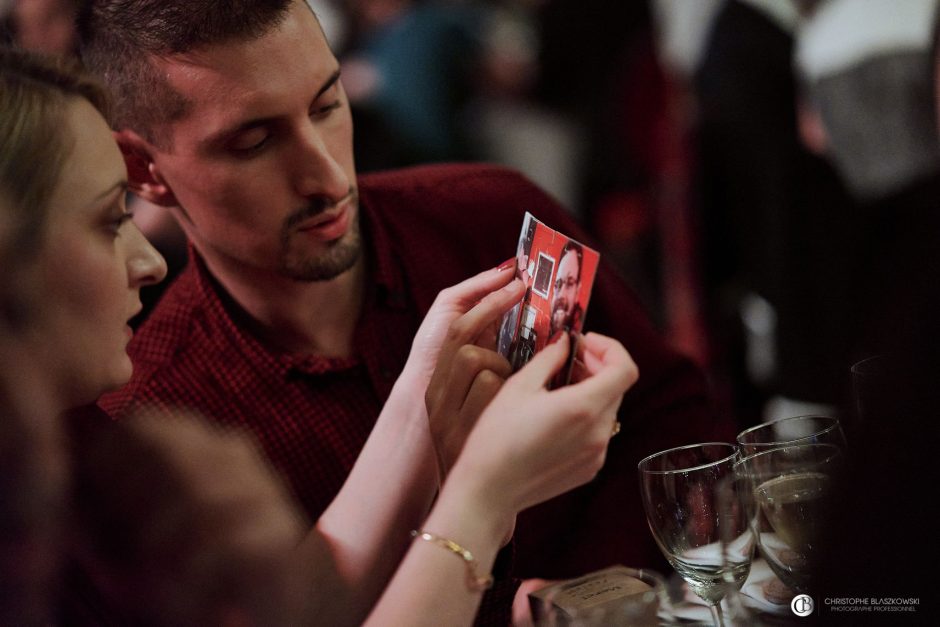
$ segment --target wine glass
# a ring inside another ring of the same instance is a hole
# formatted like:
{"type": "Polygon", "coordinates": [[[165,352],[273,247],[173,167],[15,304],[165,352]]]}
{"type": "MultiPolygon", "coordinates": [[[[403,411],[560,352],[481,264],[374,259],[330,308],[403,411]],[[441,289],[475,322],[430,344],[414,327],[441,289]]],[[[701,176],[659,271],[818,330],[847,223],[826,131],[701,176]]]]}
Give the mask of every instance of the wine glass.
{"type": "Polygon", "coordinates": [[[723,626],[720,603],[729,585],[740,586],[747,577],[754,547],[733,556],[723,550],[722,533],[731,538],[747,531],[746,516],[723,516],[718,487],[723,481],[732,477],[736,451],[733,445],[725,443],[703,443],[670,449],[644,458],[638,465],[643,503],[650,529],[661,551],[694,593],[708,605],[714,624],[723,626]]]}
{"type": "Polygon", "coordinates": [[[726,624],[735,626],[742,625],[752,626],[762,624],[756,614],[745,605],[741,591],[745,579],[734,579],[731,575],[734,571],[734,565],[745,561],[752,562],[756,544],[755,526],[752,521],[755,510],[749,484],[742,478],[733,474],[717,484],[716,500],[721,521],[720,526],[720,541],[727,584],[722,602],[724,606],[722,618],[726,624]]]}
{"type": "Polygon", "coordinates": [[[769,449],[743,458],[735,463],[734,472],[751,490],[755,512],[752,519],[759,547],[772,571],[788,587],[803,593],[808,590],[821,553],[820,545],[832,500],[831,494],[843,462],[843,450],[833,444],[798,444],[769,449]]]}
{"type": "Polygon", "coordinates": [[[884,420],[890,419],[894,405],[893,400],[896,395],[897,387],[896,364],[891,363],[897,358],[887,355],[876,355],[857,362],[850,368],[858,429],[865,423],[874,423],[884,420]]]}
{"type": "Polygon", "coordinates": [[[837,447],[843,451],[847,450],[846,439],[838,419],[830,416],[816,415],[808,415],[781,419],[757,425],[741,432],[736,438],[741,457],[749,456],[768,449],[801,444],[829,444],[837,447]]]}

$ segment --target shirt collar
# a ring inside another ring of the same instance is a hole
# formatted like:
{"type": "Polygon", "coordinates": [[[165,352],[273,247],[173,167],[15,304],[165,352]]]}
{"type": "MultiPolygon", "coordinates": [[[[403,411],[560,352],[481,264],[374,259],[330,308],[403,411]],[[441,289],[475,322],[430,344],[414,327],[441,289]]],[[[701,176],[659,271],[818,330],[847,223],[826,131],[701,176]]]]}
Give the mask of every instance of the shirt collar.
{"type": "Polygon", "coordinates": [[[408,305],[402,268],[394,252],[393,240],[370,200],[370,189],[366,186],[360,190],[360,225],[363,241],[363,248],[367,253],[370,282],[367,288],[367,304],[370,296],[375,298],[374,304],[383,304],[396,309],[406,309],[408,305]]]}
{"type": "Polygon", "coordinates": [[[193,268],[198,299],[204,304],[207,314],[207,323],[239,350],[255,371],[281,377],[285,375],[290,366],[292,355],[272,349],[264,344],[253,334],[247,331],[248,315],[228,294],[223,286],[211,275],[205,262],[190,241],[189,246],[189,262],[193,268]]]}

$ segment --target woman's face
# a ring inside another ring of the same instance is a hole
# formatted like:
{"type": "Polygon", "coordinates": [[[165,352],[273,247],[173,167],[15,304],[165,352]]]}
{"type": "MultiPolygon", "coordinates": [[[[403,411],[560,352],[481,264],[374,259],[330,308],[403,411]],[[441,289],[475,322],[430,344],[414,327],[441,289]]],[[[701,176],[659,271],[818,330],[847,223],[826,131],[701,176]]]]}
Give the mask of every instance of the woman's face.
{"type": "Polygon", "coordinates": [[[125,348],[132,334],[128,322],[140,309],[139,288],[160,281],[166,274],[165,262],[130,220],[125,208],[126,172],[123,159],[105,121],[93,106],[83,99],[75,98],[68,104],[62,131],[72,133],[74,144],[51,198],[47,231],[39,257],[43,295],[38,324],[47,354],[48,371],[70,406],[90,402],[105,391],[123,385],[129,378],[133,369],[125,348]]]}

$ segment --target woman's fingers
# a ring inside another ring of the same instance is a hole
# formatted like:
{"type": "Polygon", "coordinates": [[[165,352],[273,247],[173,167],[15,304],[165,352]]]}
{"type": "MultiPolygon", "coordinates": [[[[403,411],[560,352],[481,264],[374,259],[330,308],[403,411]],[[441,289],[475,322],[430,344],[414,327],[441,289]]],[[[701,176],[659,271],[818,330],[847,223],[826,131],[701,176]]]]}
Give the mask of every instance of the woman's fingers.
{"type": "Polygon", "coordinates": [[[448,404],[452,407],[459,408],[464,404],[478,375],[488,371],[502,379],[507,378],[511,373],[511,367],[507,360],[493,351],[485,349],[472,345],[463,345],[458,350],[453,361],[453,365],[446,383],[445,396],[453,400],[448,404]]]}
{"type": "Polygon", "coordinates": [[[632,358],[620,342],[612,338],[596,333],[588,333],[581,338],[584,349],[584,360],[589,372],[593,373],[608,363],[614,363],[627,359],[632,365],[630,374],[633,378],[632,385],[640,375],[632,358]]]}
{"type": "Polygon", "coordinates": [[[501,388],[504,382],[509,375],[509,363],[503,360],[507,368],[501,373],[490,370],[482,370],[474,380],[464,402],[462,412],[466,416],[471,417],[474,423],[501,388]]]}
{"type": "Polygon", "coordinates": [[[517,385],[521,385],[528,390],[544,389],[552,378],[564,364],[569,352],[571,341],[570,336],[566,333],[559,336],[557,340],[541,350],[520,370],[513,377],[517,385]]]}
{"type": "Polygon", "coordinates": [[[464,311],[468,310],[488,294],[510,283],[515,278],[511,267],[507,268],[505,263],[500,266],[484,271],[451,287],[446,288],[440,292],[439,298],[464,311]]]}
{"type": "Polygon", "coordinates": [[[625,348],[617,341],[602,335],[592,333],[583,337],[585,349],[584,366],[589,375],[576,383],[554,391],[559,400],[569,398],[573,402],[585,403],[588,410],[592,412],[602,412],[613,406],[619,406],[623,393],[637,381],[639,374],[637,366],[625,348]]]}
{"type": "Polygon", "coordinates": [[[499,316],[509,309],[521,298],[525,288],[521,281],[514,280],[503,287],[486,295],[468,311],[452,322],[449,327],[446,338],[440,352],[438,363],[438,370],[443,365],[449,364],[458,350],[464,345],[475,344],[477,339],[483,331],[496,321],[499,316]]]}
{"type": "Polygon", "coordinates": [[[463,344],[473,343],[477,336],[500,316],[512,307],[524,294],[525,287],[521,281],[513,280],[503,287],[484,296],[463,315],[452,323],[448,335],[448,341],[463,344]]]}
{"type": "Polygon", "coordinates": [[[434,379],[426,396],[431,433],[442,474],[446,473],[457,457],[467,436],[485,407],[500,388],[503,380],[510,375],[511,367],[506,360],[494,352],[471,345],[464,345],[456,352],[447,375],[434,379]]]}
{"type": "Polygon", "coordinates": [[[609,337],[594,333],[589,333],[583,337],[585,365],[592,377],[602,374],[613,377],[619,376],[623,378],[625,387],[630,387],[639,379],[639,370],[632,357],[619,341],[609,337]]]}

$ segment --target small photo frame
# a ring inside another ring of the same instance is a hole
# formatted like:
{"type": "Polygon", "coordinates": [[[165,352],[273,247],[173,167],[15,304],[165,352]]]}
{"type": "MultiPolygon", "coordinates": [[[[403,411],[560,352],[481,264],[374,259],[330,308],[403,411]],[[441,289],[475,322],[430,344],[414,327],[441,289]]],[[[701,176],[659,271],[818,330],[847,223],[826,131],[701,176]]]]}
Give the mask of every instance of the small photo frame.
{"type": "Polygon", "coordinates": [[[543,252],[539,252],[538,261],[532,286],[534,292],[543,298],[549,298],[549,292],[552,286],[552,277],[554,276],[555,260],[549,255],[543,252]]]}

